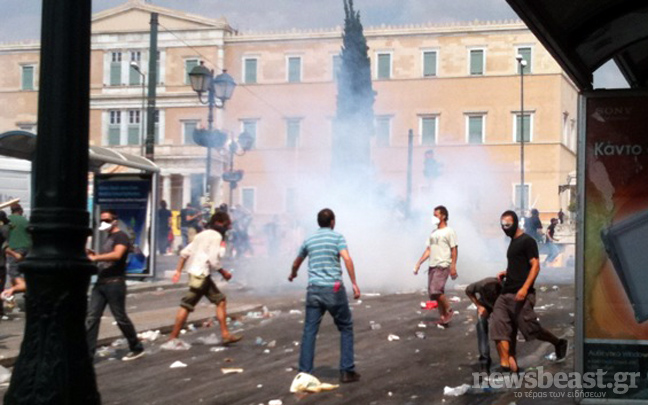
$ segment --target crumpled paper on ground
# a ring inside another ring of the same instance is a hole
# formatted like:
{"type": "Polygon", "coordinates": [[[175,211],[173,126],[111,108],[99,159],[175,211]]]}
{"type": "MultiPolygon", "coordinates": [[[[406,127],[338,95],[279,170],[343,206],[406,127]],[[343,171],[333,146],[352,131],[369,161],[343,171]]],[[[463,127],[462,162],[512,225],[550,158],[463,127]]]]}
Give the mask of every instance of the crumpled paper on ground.
{"type": "Polygon", "coordinates": [[[0,384],[9,383],[9,382],[11,378],[11,372],[6,368],[2,366],[0,366],[0,384]]]}
{"type": "Polygon", "coordinates": [[[470,385],[468,384],[464,384],[462,385],[454,388],[446,386],[444,388],[444,396],[459,396],[463,395],[470,389],[470,385]]]}
{"type": "Polygon", "coordinates": [[[323,383],[315,377],[307,373],[301,372],[294,378],[290,388],[291,393],[301,392],[305,392],[316,393],[323,391],[327,391],[335,389],[340,386],[327,383],[323,383]]]}

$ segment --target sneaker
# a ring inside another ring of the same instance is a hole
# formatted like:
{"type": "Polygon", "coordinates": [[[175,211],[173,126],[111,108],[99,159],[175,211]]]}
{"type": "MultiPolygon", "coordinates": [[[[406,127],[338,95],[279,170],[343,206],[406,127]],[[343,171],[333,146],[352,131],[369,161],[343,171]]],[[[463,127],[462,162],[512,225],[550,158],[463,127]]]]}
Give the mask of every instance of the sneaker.
{"type": "Polygon", "coordinates": [[[145,354],[144,350],[139,350],[137,351],[132,351],[127,354],[123,357],[122,356],[122,361],[129,361],[137,359],[141,357],[145,354]]]}
{"type": "Polygon", "coordinates": [[[343,383],[350,383],[359,381],[361,376],[360,374],[354,371],[341,371],[340,376],[340,382],[343,383]]]}
{"type": "Polygon", "coordinates": [[[224,338],[222,344],[225,346],[239,341],[244,337],[241,335],[231,335],[227,338],[224,338]]]}
{"type": "Polygon", "coordinates": [[[180,339],[172,339],[165,343],[160,346],[161,351],[162,350],[168,350],[175,351],[188,350],[192,347],[191,346],[190,344],[180,339]]]}
{"type": "Polygon", "coordinates": [[[557,362],[563,361],[565,358],[567,354],[568,348],[568,341],[565,339],[560,339],[558,343],[555,347],[556,359],[557,362]]]}

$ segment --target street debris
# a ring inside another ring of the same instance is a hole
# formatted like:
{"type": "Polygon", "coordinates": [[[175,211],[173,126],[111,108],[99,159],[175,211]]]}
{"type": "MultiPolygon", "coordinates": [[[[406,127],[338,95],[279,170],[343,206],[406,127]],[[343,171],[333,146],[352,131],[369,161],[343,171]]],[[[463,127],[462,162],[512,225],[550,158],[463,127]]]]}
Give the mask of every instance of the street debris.
{"type": "Polygon", "coordinates": [[[391,342],[392,341],[396,341],[400,340],[400,337],[394,334],[389,334],[387,339],[391,342]]]}
{"type": "Polygon", "coordinates": [[[171,364],[169,368],[184,368],[188,365],[180,361],[175,361],[175,362],[171,364]]]}
{"type": "Polygon", "coordinates": [[[557,360],[557,356],[555,352],[553,352],[545,356],[545,360],[546,359],[550,361],[555,361],[557,360]]]}
{"type": "Polygon", "coordinates": [[[257,384],[257,388],[259,389],[263,387],[263,384],[257,384]]]}
{"type": "Polygon", "coordinates": [[[290,353],[294,352],[294,349],[290,348],[288,348],[283,351],[286,353],[290,353]]]}
{"type": "Polygon", "coordinates": [[[438,303],[436,300],[421,302],[420,307],[420,308],[426,310],[430,310],[435,309],[438,307],[438,303]]]}
{"type": "Polygon", "coordinates": [[[555,286],[552,286],[552,290],[557,291],[559,290],[559,287],[557,285],[553,285],[555,286]]]}
{"type": "Polygon", "coordinates": [[[545,292],[549,289],[545,286],[542,286],[539,288],[541,292],[545,292]]]}
{"type": "Polygon", "coordinates": [[[306,392],[317,393],[323,391],[327,391],[335,389],[340,386],[326,383],[323,383],[315,377],[307,373],[302,372],[296,375],[290,387],[290,393],[302,392],[306,392]]]}
{"type": "Polygon", "coordinates": [[[150,330],[148,331],[142,332],[138,334],[138,338],[142,340],[153,342],[154,341],[160,336],[160,330],[156,330],[154,331],[150,330]]]}
{"type": "Polygon", "coordinates": [[[128,343],[126,339],[124,338],[119,338],[112,342],[111,346],[114,347],[124,346],[128,343]]]}
{"type": "Polygon", "coordinates": [[[547,304],[542,306],[536,307],[535,306],[535,310],[547,310],[549,308],[554,306],[554,304],[547,304]]]}
{"type": "Polygon", "coordinates": [[[234,374],[243,373],[244,369],[242,368],[221,368],[221,372],[224,374],[234,374]]]}
{"type": "Polygon", "coordinates": [[[301,315],[302,313],[302,311],[301,310],[293,309],[294,310],[290,310],[289,313],[291,315],[301,315]]]}
{"type": "Polygon", "coordinates": [[[273,341],[270,341],[267,345],[268,348],[272,348],[276,347],[276,342],[277,344],[276,340],[271,340],[273,341]]]}
{"type": "Polygon", "coordinates": [[[427,324],[426,326],[425,322],[421,322],[416,326],[419,328],[427,328],[427,324]]]}
{"type": "Polygon", "coordinates": [[[260,346],[266,345],[268,343],[265,341],[260,337],[256,337],[255,341],[255,345],[260,346]]]}
{"type": "Polygon", "coordinates": [[[461,302],[461,298],[457,296],[453,296],[448,300],[455,303],[461,302]]]}
{"type": "Polygon", "coordinates": [[[107,357],[111,356],[115,354],[115,350],[112,348],[107,346],[103,346],[99,348],[96,353],[99,357],[107,357]]]}
{"type": "Polygon", "coordinates": [[[266,349],[262,352],[265,354],[269,354],[270,352],[270,350],[268,349],[266,349]]]}
{"type": "Polygon", "coordinates": [[[439,323],[437,323],[437,328],[445,330],[443,329],[445,329],[447,328],[443,325],[439,323]]]}
{"type": "Polygon", "coordinates": [[[473,303],[472,303],[465,309],[470,310],[477,310],[477,308],[475,304],[473,303]]]}
{"type": "Polygon", "coordinates": [[[364,296],[369,297],[376,297],[381,296],[381,293],[363,293],[364,296]]]}
{"type": "Polygon", "coordinates": [[[192,332],[197,330],[196,329],[196,328],[194,324],[192,323],[187,326],[187,329],[192,332]]]}
{"type": "Polygon", "coordinates": [[[416,337],[420,339],[424,339],[426,338],[426,334],[424,332],[418,331],[416,332],[415,333],[416,337]]]}
{"type": "Polygon", "coordinates": [[[196,343],[206,345],[217,345],[221,343],[221,341],[219,337],[214,333],[212,333],[211,335],[198,337],[195,342],[196,343]]]}
{"type": "Polygon", "coordinates": [[[11,373],[9,370],[2,366],[0,366],[0,384],[8,383],[10,381],[11,377],[11,373]]]}
{"type": "Polygon", "coordinates": [[[283,403],[281,399],[273,399],[268,402],[268,405],[283,405],[283,403]]]}
{"type": "Polygon", "coordinates": [[[444,396],[459,396],[463,395],[470,389],[470,385],[468,384],[464,384],[462,385],[454,388],[446,386],[444,388],[444,396]]]}
{"type": "Polygon", "coordinates": [[[370,321],[370,328],[373,330],[377,330],[381,329],[381,325],[380,324],[375,322],[376,321],[370,321]]]}
{"type": "Polygon", "coordinates": [[[185,351],[190,349],[192,345],[180,339],[173,339],[165,343],[160,346],[160,349],[164,350],[181,351],[185,351]]]}
{"type": "Polygon", "coordinates": [[[228,348],[220,346],[222,347],[214,347],[210,348],[210,352],[219,352],[227,350],[227,349],[228,348]]]}

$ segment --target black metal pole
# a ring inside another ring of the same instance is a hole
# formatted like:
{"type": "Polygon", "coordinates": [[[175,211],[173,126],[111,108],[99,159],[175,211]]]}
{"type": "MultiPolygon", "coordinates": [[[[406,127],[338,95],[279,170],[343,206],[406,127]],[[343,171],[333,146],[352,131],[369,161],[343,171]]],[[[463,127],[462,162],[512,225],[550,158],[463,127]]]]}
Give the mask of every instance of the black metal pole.
{"type": "Polygon", "coordinates": [[[91,359],[88,353],[84,323],[87,303],[87,291],[93,266],[85,254],[85,241],[90,234],[87,202],[90,66],[91,0],[59,0],[42,2],[42,21],[38,118],[39,129],[32,175],[34,179],[34,206],[32,212],[30,229],[34,245],[20,268],[25,274],[27,286],[26,301],[26,322],[24,336],[9,388],[4,399],[5,404],[99,404],[100,400],[91,359]]]}
{"type": "Polygon", "coordinates": [[[406,214],[409,218],[411,211],[411,206],[412,184],[412,175],[413,153],[413,141],[414,135],[412,129],[409,129],[408,136],[408,144],[407,167],[406,206],[406,214]]]}
{"type": "Polygon", "coordinates": [[[205,184],[205,195],[209,197],[211,203],[211,171],[212,151],[211,144],[213,137],[214,108],[215,106],[215,90],[213,78],[213,70],[212,73],[212,77],[210,80],[210,86],[208,92],[208,131],[207,154],[205,184]]]}
{"type": "Polygon", "coordinates": [[[525,188],[525,180],[524,147],[525,142],[524,137],[524,65],[520,62],[520,67],[521,89],[520,102],[521,106],[520,131],[520,138],[521,146],[520,150],[521,156],[521,197],[521,216],[524,216],[526,208],[525,207],[525,195],[526,197],[525,188]]]}
{"type": "Polygon", "coordinates": [[[150,23],[151,27],[150,36],[149,63],[149,71],[147,115],[147,130],[145,154],[147,159],[154,161],[155,127],[156,96],[157,76],[157,45],[158,23],[158,13],[151,13],[151,18],[150,23]]]}

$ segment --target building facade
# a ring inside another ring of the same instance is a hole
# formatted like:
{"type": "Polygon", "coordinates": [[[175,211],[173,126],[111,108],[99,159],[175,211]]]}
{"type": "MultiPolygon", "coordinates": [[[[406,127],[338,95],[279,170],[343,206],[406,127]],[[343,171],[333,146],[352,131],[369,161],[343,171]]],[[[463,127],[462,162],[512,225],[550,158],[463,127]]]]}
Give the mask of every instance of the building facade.
{"type": "MultiPolygon", "coordinates": [[[[231,197],[235,204],[242,204],[261,217],[294,211],[300,200],[300,179],[330,174],[333,119],[336,111],[336,72],[340,65],[341,29],[275,32],[238,32],[223,19],[206,18],[135,1],[93,15],[91,78],[91,144],[140,155],[144,123],[142,75],[130,66],[134,62],[148,78],[150,13],[159,13],[158,51],[155,55],[158,79],[155,120],[156,132],[155,161],[162,169],[161,195],[175,210],[202,196],[206,162],[206,149],[193,143],[193,129],[206,126],[207,111],[189,85],[188,72],[201,62],[217,73],[226,68],[238,84],[233,96],[216,114],[215,126],[233,137],[244,131],[255,138],[253,150],[234,158],[234,168],[244,170],[245,176],[231,197]]],[[[576,168],[576,135],[577,89],[525,25],[515,21],[438,25],[369,27],[365,29],[371,59],[373,84],[376,94],[372,162],[377,177],[404,199],[406,184],[408,133],[412,129],[414,140],[412,182],[414,196],[424,193],[431,183],[424,173],[426,152],[432,151],[441,168],[468,165],[475,152],[494,164],[488,167],[507,184],[503,192],[516,208],[523,193],[528,204],[552,215],[569,203],[557,192],[576,168]],[[528,62],[524,72],[524,115],[520,107],[520,67],[515,57],[519,54],[528,62]],[[520,188],[520,136],[525,137],[525,189],[520,188]]],[[[0,131],[20,129],[37,132],[38,42],[0,45],[0,98],[5,106],[0,113],[0,131]]],[[[218,152],[213,154],[214,198],[217,203],[230,200],[230,190],[220,178],[230,156],[218,152]]]]}

